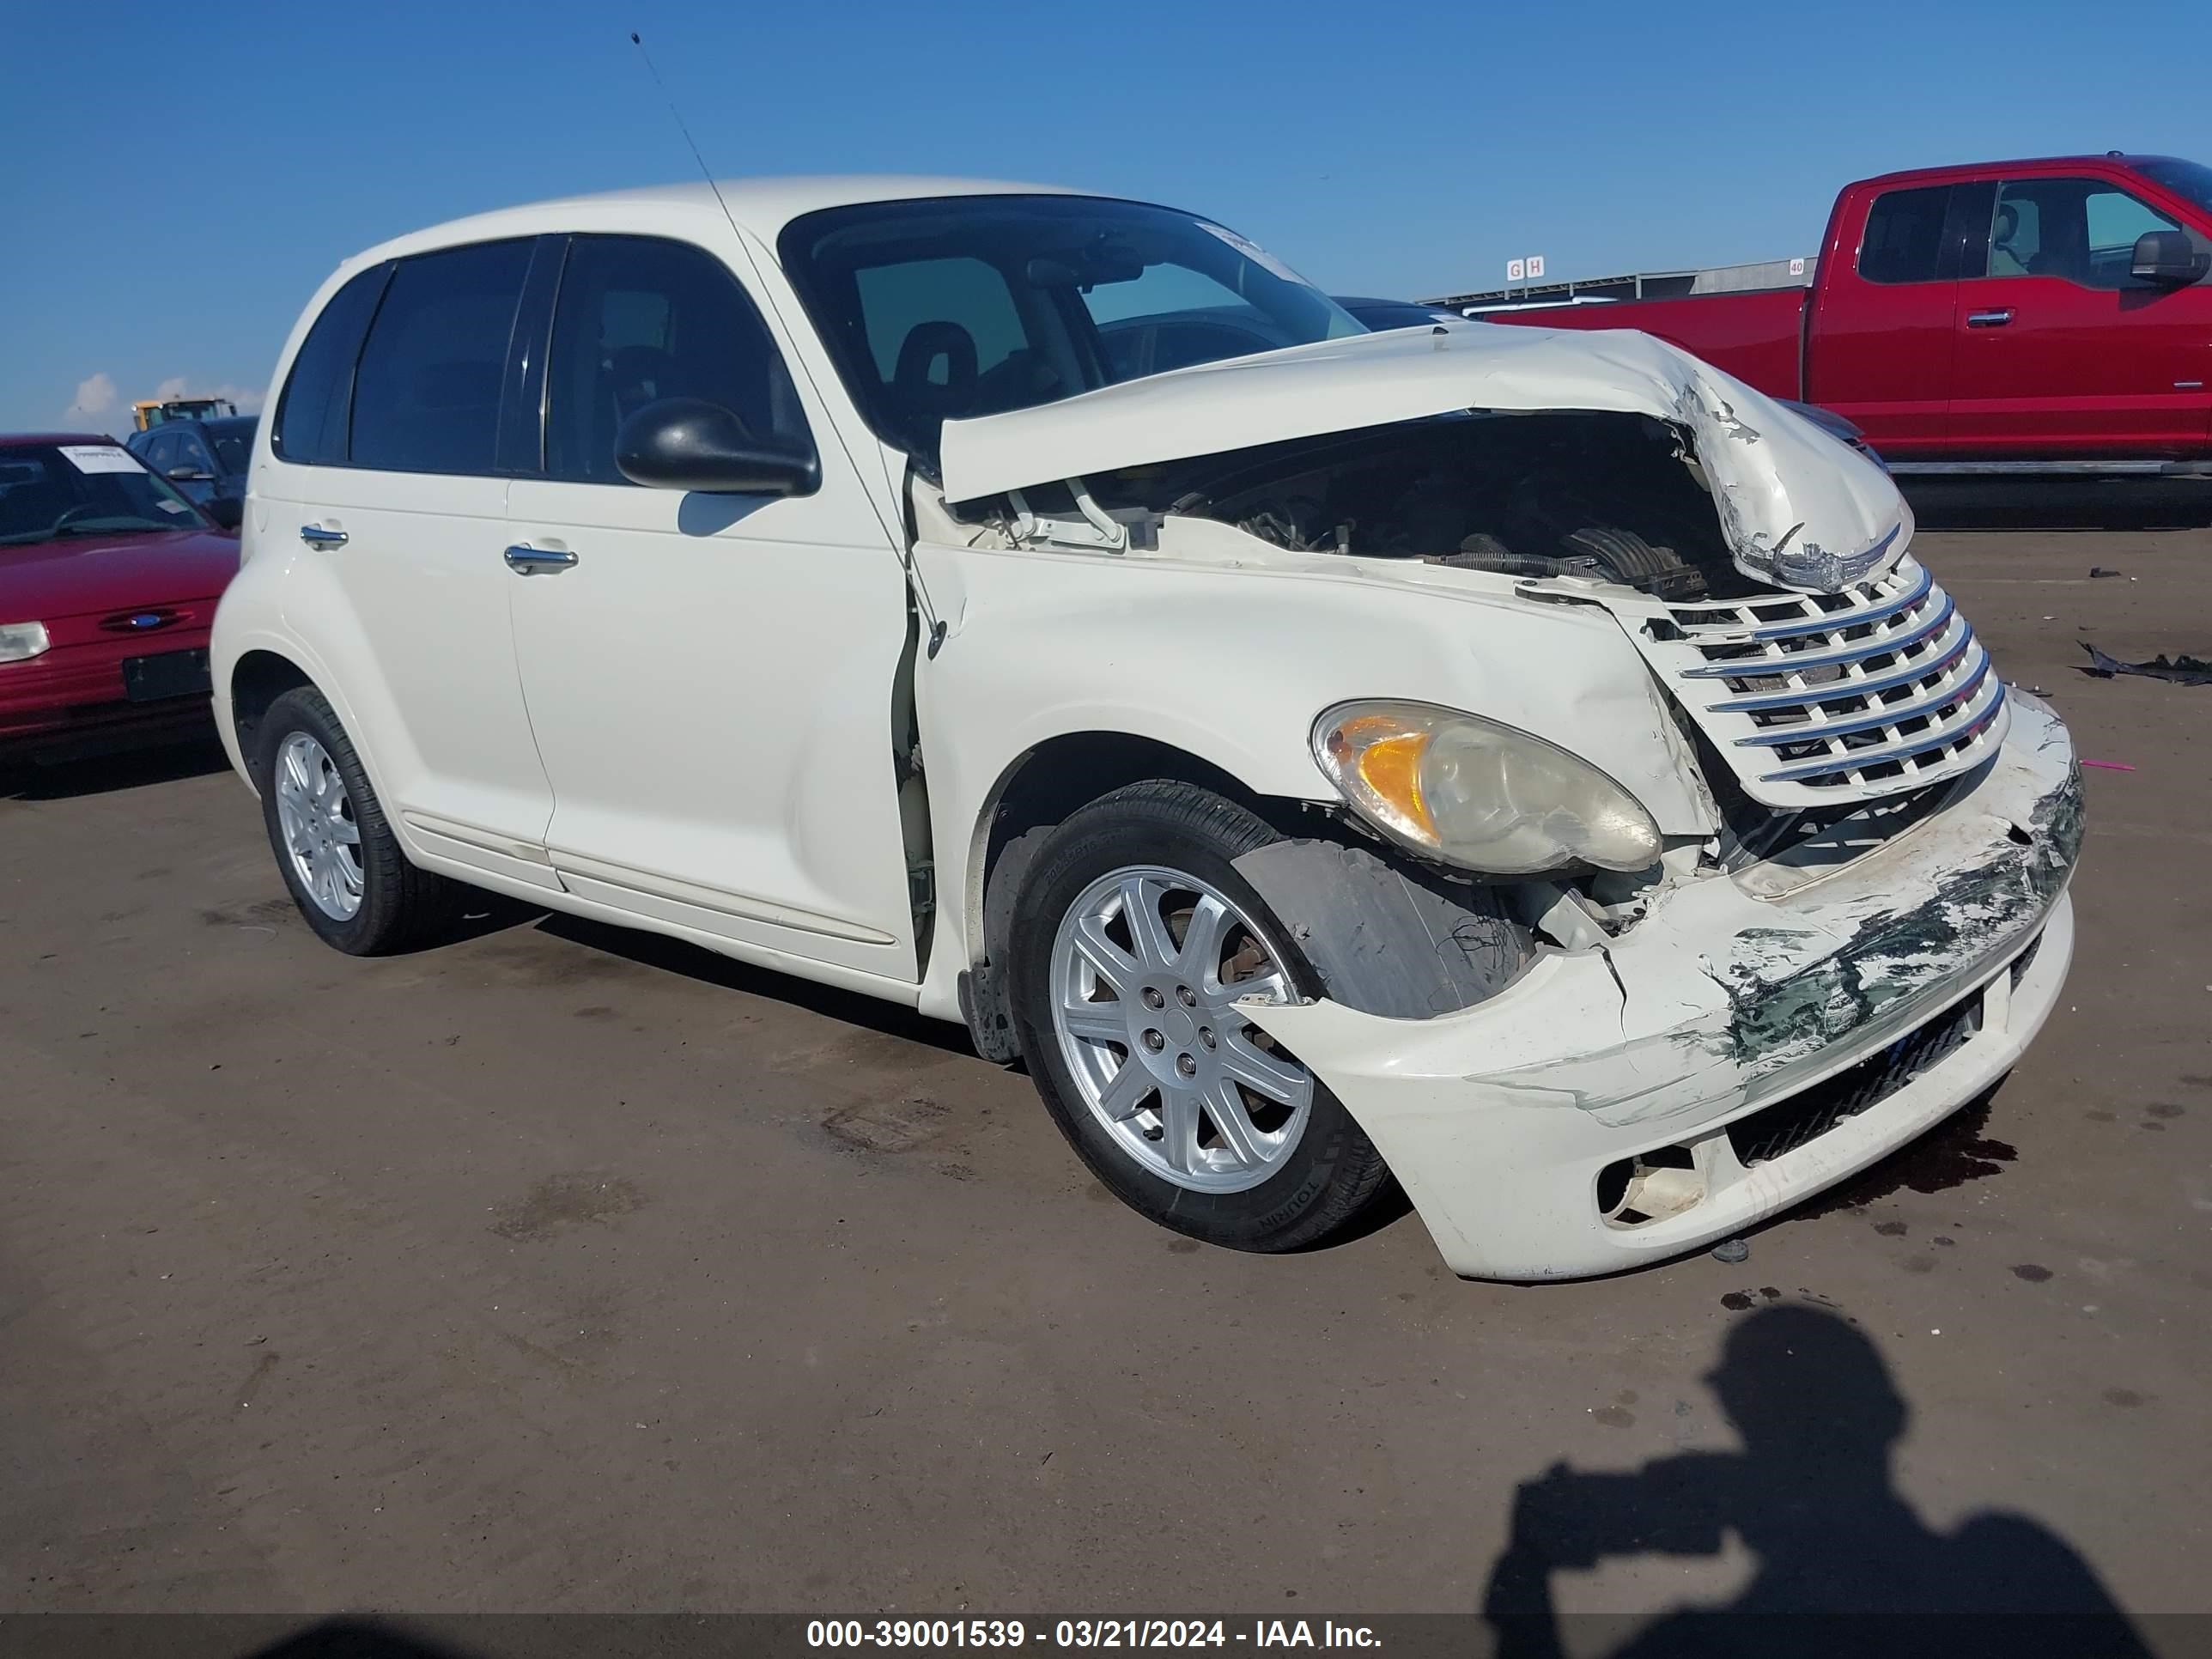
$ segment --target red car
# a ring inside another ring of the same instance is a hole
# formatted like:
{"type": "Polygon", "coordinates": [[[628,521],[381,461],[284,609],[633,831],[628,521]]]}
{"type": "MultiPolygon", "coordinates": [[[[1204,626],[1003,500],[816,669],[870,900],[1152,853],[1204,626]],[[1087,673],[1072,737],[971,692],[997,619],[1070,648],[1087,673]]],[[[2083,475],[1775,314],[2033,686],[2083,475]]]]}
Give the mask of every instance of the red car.
{"type": "Polygon", "coordinates": [[[180,735],[209,719],[208,639],[218,599],[239,566],[239,542],[106,435],[62,434],[0,438],[0,757],[54,758],[143,737],[180,735]]]}
{"type": "Polygon", "coordinates": [[[2212,476],[2212,168],[2179,159],[2114,153],[1893,173],[1846,186],[1838,199],[1808,285],[1486,312],[1486,321],[1554,327],[1639,329],[1678,344],[1774,396],[1814,402],[1854,422],[1897,471],[2212,476]]]}

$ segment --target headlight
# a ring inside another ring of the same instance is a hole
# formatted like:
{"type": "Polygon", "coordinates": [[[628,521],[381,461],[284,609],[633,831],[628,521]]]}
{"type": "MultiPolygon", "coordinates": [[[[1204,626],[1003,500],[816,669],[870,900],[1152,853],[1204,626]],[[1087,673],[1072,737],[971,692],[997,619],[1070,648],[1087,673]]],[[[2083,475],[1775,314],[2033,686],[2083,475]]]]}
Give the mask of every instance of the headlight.
{"type": "Polygon", "coordinates": [[[1538,738],[1475,716],[1422,703],[1377,701],[1341,704],[1322,714],[1313,730],[1313,749],[1321,768],[1353,809],[1377,829],[1415,851],[1480,872],[1504,875],[1531,874],[1578,863],[1620,871],[1645,869],[1661,855],[1660,833],[1647,811],[1620,786],[1591,765],[1538,738]]]}
{"type": "Polygon", "coordinates": [[[43,623],[31,623],[0,624],[0,665],[37,657],[49,649],[51,641],[43,623]]]}

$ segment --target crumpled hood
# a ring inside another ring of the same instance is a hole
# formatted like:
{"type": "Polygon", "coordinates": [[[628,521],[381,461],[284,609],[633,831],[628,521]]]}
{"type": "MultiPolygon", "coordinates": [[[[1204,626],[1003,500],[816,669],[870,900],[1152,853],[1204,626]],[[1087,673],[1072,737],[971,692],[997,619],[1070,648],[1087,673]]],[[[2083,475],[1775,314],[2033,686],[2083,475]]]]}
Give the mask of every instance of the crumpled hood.
{"type": "Polygon", "coordinates": [[[1833,592],[1882,568],[1903,552],[1913,527],[1910,509],[1883,469],[1773,399],[1669,344],[1638,331],[1504,329],[1473,325],[1350,337],[1148,376],[1036,408],[945,423],[939,452],[945,499],[957,503],[1074,477],[1475,409],[1492,410],[1588,410],[1644,414],[1686,431],[1713,495],[1724,537],[1740,568],[1753,580],[1808,592],[1833,592]]]}

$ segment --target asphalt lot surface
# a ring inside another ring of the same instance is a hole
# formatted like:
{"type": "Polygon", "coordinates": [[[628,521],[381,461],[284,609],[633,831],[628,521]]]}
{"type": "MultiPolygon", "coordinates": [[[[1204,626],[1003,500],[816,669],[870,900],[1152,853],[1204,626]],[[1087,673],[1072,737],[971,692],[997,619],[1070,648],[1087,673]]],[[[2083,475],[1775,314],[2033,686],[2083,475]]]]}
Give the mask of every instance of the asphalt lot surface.
{"type": "Polygon", "coordinates": [[[502,914],[462,943],[402,959],[358,963],[319,945],[284,897],[252,799],[206,749],[14,776],[0,803],[0,1609],[644,1609],[1299,1613],[1476,1609],[1507,1538],[1516,1486],[1555,1465],[1621,1475],[1679,1452],[1738,1447],[1711,1379],[1726,1341],[1788,1304],[1840,1358],[1809,1381],[1749,1340],[1729,1360],[1742,1396],[1816,1402],[1821,1423],[1766,1433],[1707,1491],[1713,1526],[1662,1538],[1680,1481],[1570,1482],[1589,1544],[1555,1548],[1561,1607],[1645,1610],[1728,1598],[1759,1569],[1807,1571],[1808,1533],[1757,1516],[1810,1504],[1839,1557],[2009,1510],[2080,1558],[2130,1610],[2212,1609],[2204,1571],[2212,1408],[2212,689],[2081,677],[2079,636],[2123,659],[2212,651],[2212,530],[1924,531],[1919,545],[2017,682],[2049,690],[2094,769],[2073,978],[2051,1024],[1996,1097],[1845,1190],[1762,1229],[1738,1267],[1702,1256],[1610,1281],[1523,1289],[1454,1280],[1411,1216],[1350,1244],[1291,1258],[1243,1257],[1170,1237],[1107,1199],[1064,1147],[1024,1079],[975,1058],[959,1031],[636,933],[502,914]],[[1887,1489],[1878,1465],[1885,1387],[1907,1413],[1887,1489]],[[1874,1346],[1880,1364],[1853,1373],[1841,1320],[1874,1346]]]}

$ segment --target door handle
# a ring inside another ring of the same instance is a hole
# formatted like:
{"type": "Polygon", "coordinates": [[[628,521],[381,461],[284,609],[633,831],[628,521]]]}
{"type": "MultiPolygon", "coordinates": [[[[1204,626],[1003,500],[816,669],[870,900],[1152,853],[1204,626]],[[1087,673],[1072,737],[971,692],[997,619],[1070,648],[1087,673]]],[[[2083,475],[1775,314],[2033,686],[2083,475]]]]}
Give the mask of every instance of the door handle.
{"type": "Polygon", "coordinates": [[[507,565],[518,573],[526,576],[539,573],[551,574],[571,568],[578,562],[578,555],[570,550],[539,550],[525,544],[507,547],[503,556],[507,565]]]}
{"type": "Polygon", "coordinates": [[[299,535],[303,543],[319,549],[330,549],[344,546],[349,538],[343,530],[326,528],[319,525],[306,525],[300,527],[299,535]]]}
{"type": "Polygon", "coordinates": [[[2010,307],[1971,313],[1966,319],[1968,327],[1984,328],[2004,326],[2013,319],[2014,313],[2010,307]]]}

